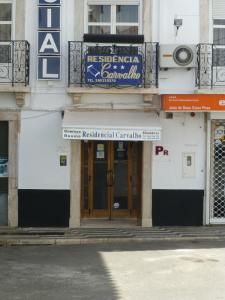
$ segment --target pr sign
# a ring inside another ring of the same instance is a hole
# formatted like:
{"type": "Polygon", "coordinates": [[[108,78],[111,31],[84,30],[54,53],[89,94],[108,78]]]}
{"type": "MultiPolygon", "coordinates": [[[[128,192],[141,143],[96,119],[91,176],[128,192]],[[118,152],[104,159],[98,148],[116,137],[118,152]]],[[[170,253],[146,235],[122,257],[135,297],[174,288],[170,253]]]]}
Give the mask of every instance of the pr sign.
{"type": "Polygon", "coordinates": [[[60,79],[60,64],[61,60],[60,53],[60,38],[61,34],[60,30],[61,24],[61,20],[60,16],[61,12],[60,0],[39,0],[39,4],[38,11],[39,9],[38,28],[38,79],[47,80],[53,80],[60,79]]]}
{"type": "Polygon", "coordinates": [[[117,55],[113,54],[103,55],[95,55],[87,54],[85,57],[85,81],[87,84],[91,84],[95,85],[99,84],[104,85],[129,85],[136,86],[142,84],[142,55],[117,55]]]}

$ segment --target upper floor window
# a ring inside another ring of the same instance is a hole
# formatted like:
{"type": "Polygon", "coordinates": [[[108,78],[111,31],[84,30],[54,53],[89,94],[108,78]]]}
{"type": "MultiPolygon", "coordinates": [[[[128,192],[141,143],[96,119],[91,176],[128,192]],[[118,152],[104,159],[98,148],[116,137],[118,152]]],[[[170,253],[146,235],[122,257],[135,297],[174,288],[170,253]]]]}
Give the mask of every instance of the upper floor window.
{"type": "Polygon", "coordinates": [[[214,25],[213,32],[213,43],[219,45],[225,45],[225,19],[214,19],[213,22],[213,27],[214,25]]]}
{"type": "Polygon", "coordinates": [[[213,45],[214,43],[213,52],[213,65],[216,66],[225,66],[225,9],[224,0],[212,0],[212,9],[213,29],[213,45]]]}
{"type": "Polygon", "coordinates": [[[215,45],[214,52],[214,57],[213,62],[214,66],[225,66],[225,19],[214,19],[213,22],[213,44],[215,45]]]}
{"type": "Polygon", "coordinates": [[[87,32],[91,34],[140,34],[140,5],[124,5],[126,4],[120,5],[115,4],[107,5],[109,4],[104,5],[97,4],[93,5],[88,5],[88,17],[87,32]]]}
{"type": "Polygon", "coordinates": [[[10,1],[6,1],[4,2],[0,2],[0,41],[10,41],[12,38],[12,3],[8,2],[10,1]]]}
{"type": "Polygon", "coordinates": [[[0,1],[0,63],[6,63],[10,62],[11,58],[11,48],[9,43],[12,39],[12,18],[13,20],[12,13],[13,15],[12,2],[10,1],[0,1]]]}

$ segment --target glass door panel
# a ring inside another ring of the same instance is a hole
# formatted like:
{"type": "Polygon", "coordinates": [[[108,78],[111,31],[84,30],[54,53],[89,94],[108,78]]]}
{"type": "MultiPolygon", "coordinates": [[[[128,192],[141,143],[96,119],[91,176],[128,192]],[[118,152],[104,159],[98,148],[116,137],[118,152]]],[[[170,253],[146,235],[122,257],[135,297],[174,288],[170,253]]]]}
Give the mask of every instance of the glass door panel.
{"type": "Polygon", "coordinates": [[[0,226],[7,226],[8,224],[8,178],[0,178],[0,226]]]}
{"type": "Polygon", "coordinates": [[[133,209],[137,209],[137,205],[138,191],[137,183],[138,171],[138,163],[137,165],[138,159],[138,143],[132,143],[132,207],[133,209]]]}
{"type": "Polygon", "coordinates": [[[128,201],[129,203],[128,178],[128,142],[124,142],[120,141],[118,142],[114,142],[113,145],[113,187],[112,208],[113,212],[115,212],[121,210],[128,210],[129,208],[128,201]]]}
{"type": "Polygon", "coordinates": [[[89,184],[88,165],[89,153],[88,148],[89,150],[89,145],[88,141],[84,141],[82,147],[82,184],[83,188],[82,189],[82,209],[84,210],[88,210],[89,206],[88,200],[89,190],[89,184]]]}
{"type": "Polygon", "coordinates": [[[107,188],[108,168],[108,147],[107,142],[101,141],[96,141],[94,142],[93,165],[93,209],[96,210],[107,210],[108,208],[108,192],[107,188]]]}

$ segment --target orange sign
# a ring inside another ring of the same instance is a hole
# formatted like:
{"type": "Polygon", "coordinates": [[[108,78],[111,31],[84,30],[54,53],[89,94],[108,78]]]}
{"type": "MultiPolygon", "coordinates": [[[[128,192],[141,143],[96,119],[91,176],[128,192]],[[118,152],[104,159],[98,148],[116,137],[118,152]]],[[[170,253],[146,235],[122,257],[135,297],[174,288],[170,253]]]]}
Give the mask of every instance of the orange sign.
{"type": "Polygon", "coordinates": [[[163,95],[163,110],[166,111],[225,111],[225,94],[175,94],[171,94],[169,95],[163,95]]]}

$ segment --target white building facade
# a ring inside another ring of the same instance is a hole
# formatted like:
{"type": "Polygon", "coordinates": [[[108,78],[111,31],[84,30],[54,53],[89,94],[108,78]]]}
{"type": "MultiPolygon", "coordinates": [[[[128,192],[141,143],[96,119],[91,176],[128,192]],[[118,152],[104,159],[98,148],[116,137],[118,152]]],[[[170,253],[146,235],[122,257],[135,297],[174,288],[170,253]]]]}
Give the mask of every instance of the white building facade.
{"type": "Polygon", "coordinates": [[[169,225],[205,225],[225,222],[225,201],[224,197],[225,183],[223,172],[224,110],[224,53],[225,7],[220,0],[178,0],[43,0],[0,0],[0,199],[0,226],[21,227],[80,227],[83,219],[133,219],[142,227],[169,225]]]}

